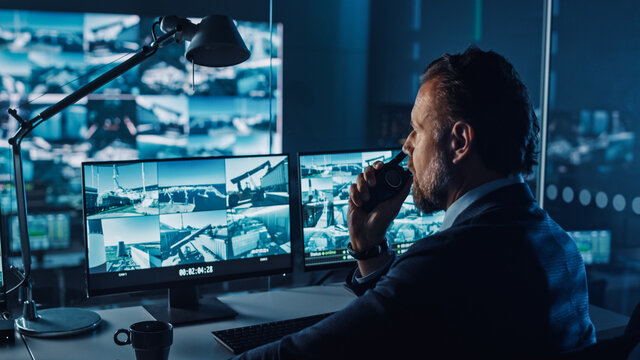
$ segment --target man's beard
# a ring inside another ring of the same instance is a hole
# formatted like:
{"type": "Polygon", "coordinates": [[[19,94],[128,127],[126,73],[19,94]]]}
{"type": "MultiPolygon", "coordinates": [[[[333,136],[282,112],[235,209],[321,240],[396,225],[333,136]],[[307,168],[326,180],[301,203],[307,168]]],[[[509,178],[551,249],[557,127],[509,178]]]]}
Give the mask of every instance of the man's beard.
{"type": "Polygon", "coordinates": [[[443,152],[438,151],[437,155],[432,159],[425,173],[421,177],[415,176],[413,186],[412,192],[415,204],[418,209],[425,213],[430,213],[445,209],[447,198],[447,187],[451,178],[451,173],[452,169],[448,166],[443,152]]]}

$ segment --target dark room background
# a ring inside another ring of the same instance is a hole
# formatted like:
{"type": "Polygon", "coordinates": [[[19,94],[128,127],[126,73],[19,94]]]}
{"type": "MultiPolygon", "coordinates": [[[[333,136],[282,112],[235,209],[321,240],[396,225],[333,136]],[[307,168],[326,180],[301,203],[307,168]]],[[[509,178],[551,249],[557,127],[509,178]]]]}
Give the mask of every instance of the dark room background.
{"type": "MultiPolygon", "coordinates": [[[[169,15],[200,17],[215,13],[224,13],[240,21],[269,22],[271,12],[274,23],[282,24],[281,107],[276,115],[281,119],[282,151],[294,155],[299,152],[399,147],[407,134],[411,107],[419,86],[419,76],[429,63],[446,52],[460,52],[472,44],[497,51],[513,63],[529,91],[532,103],[541,119],[544,47],[548,46],[551,56],[545,172],[543,180],[544,207],[567,230],[574,231],[588,268],[591,303],[629,315],[640,298],[640,248],[636,235],[639,231],[640,193],[635,186],[640,168],[636,135],[640,121],[640,64],[636,59],[640,52],[640,7],[632,0],[610,2],[553,0],[550,44],[543,43],[545,1],[471,0],[434,1],[430,0],[337,0],[315,1],[281,0],[195,1],[179,3],[168,1],[126,1],[92,2],[72,0],[60,3],[34,0],[23,4],[3,3],[0,8],[43,11],[130,14],[152,17],[169,15]]],[[[82,303],[84,281],[67,268],[82,269],[73,256],[62,251],[49,267],[62,270],[40,274],[42,283],[55,290],[46,300],[52,305],[82,303]]],[[[326,274],[304,273],[298,263],[285,283],[299,285],[310,284],[326,274]]],[[[259,287],[263,284],[243,283],[244,288],[259,287]]],[[[83,243],[80,233],[76,243],[83,243]]]]}

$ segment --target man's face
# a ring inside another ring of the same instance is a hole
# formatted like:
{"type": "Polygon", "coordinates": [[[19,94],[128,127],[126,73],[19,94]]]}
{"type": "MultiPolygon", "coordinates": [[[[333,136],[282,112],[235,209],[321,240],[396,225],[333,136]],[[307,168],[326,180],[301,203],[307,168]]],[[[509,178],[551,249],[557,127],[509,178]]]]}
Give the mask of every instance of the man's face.
{"type": "Polygon", "coordinates": [[[446,160],[446,155],[442,148],[443,144],[438,143],[437,134],[438,114],[436,110],[435,87],[437,79],[432,79],[423,84],[416,98],[411,115],[411,122],[412,130],[403,147],[403,151],[411,156],[408,161],[410,170],[414,176],[412,192],[416,206],[423,212],[428,213],[445,209],[447,198],[447,187],[451,177],[451,167],[446,160]]]}

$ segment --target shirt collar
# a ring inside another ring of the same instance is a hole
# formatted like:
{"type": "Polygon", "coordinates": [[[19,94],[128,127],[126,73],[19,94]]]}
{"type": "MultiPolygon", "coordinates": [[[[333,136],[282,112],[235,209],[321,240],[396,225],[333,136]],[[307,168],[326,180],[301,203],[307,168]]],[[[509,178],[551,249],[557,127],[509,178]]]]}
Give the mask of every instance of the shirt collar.
{"type": "Polygon", "coordinates": [[[515,184],[524,182],[523,178],[519,173],[518,175],[494,180],[481,185],[467,192],[455,201],[451,205],[446,211],[444,217],[442,225],[438,231],[442,231],[451,227],[459,215],[472,204],[489,193],[504,187],[515,184]]]}

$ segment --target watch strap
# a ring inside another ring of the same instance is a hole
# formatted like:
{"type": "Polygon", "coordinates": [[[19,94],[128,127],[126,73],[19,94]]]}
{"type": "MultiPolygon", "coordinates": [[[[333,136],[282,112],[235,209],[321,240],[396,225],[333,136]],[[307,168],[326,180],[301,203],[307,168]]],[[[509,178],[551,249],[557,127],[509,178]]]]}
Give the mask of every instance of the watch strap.
{"type": "Polygon", "coordinates": [[[351,241],[347,246],[347,251],[351,256],[357,260],[365,260],[373,258],[379,255],[388,250],[388,245],[386,239],[381,243],[376,245],[364,251],[357,251],[352,248],[351,241]]]}

